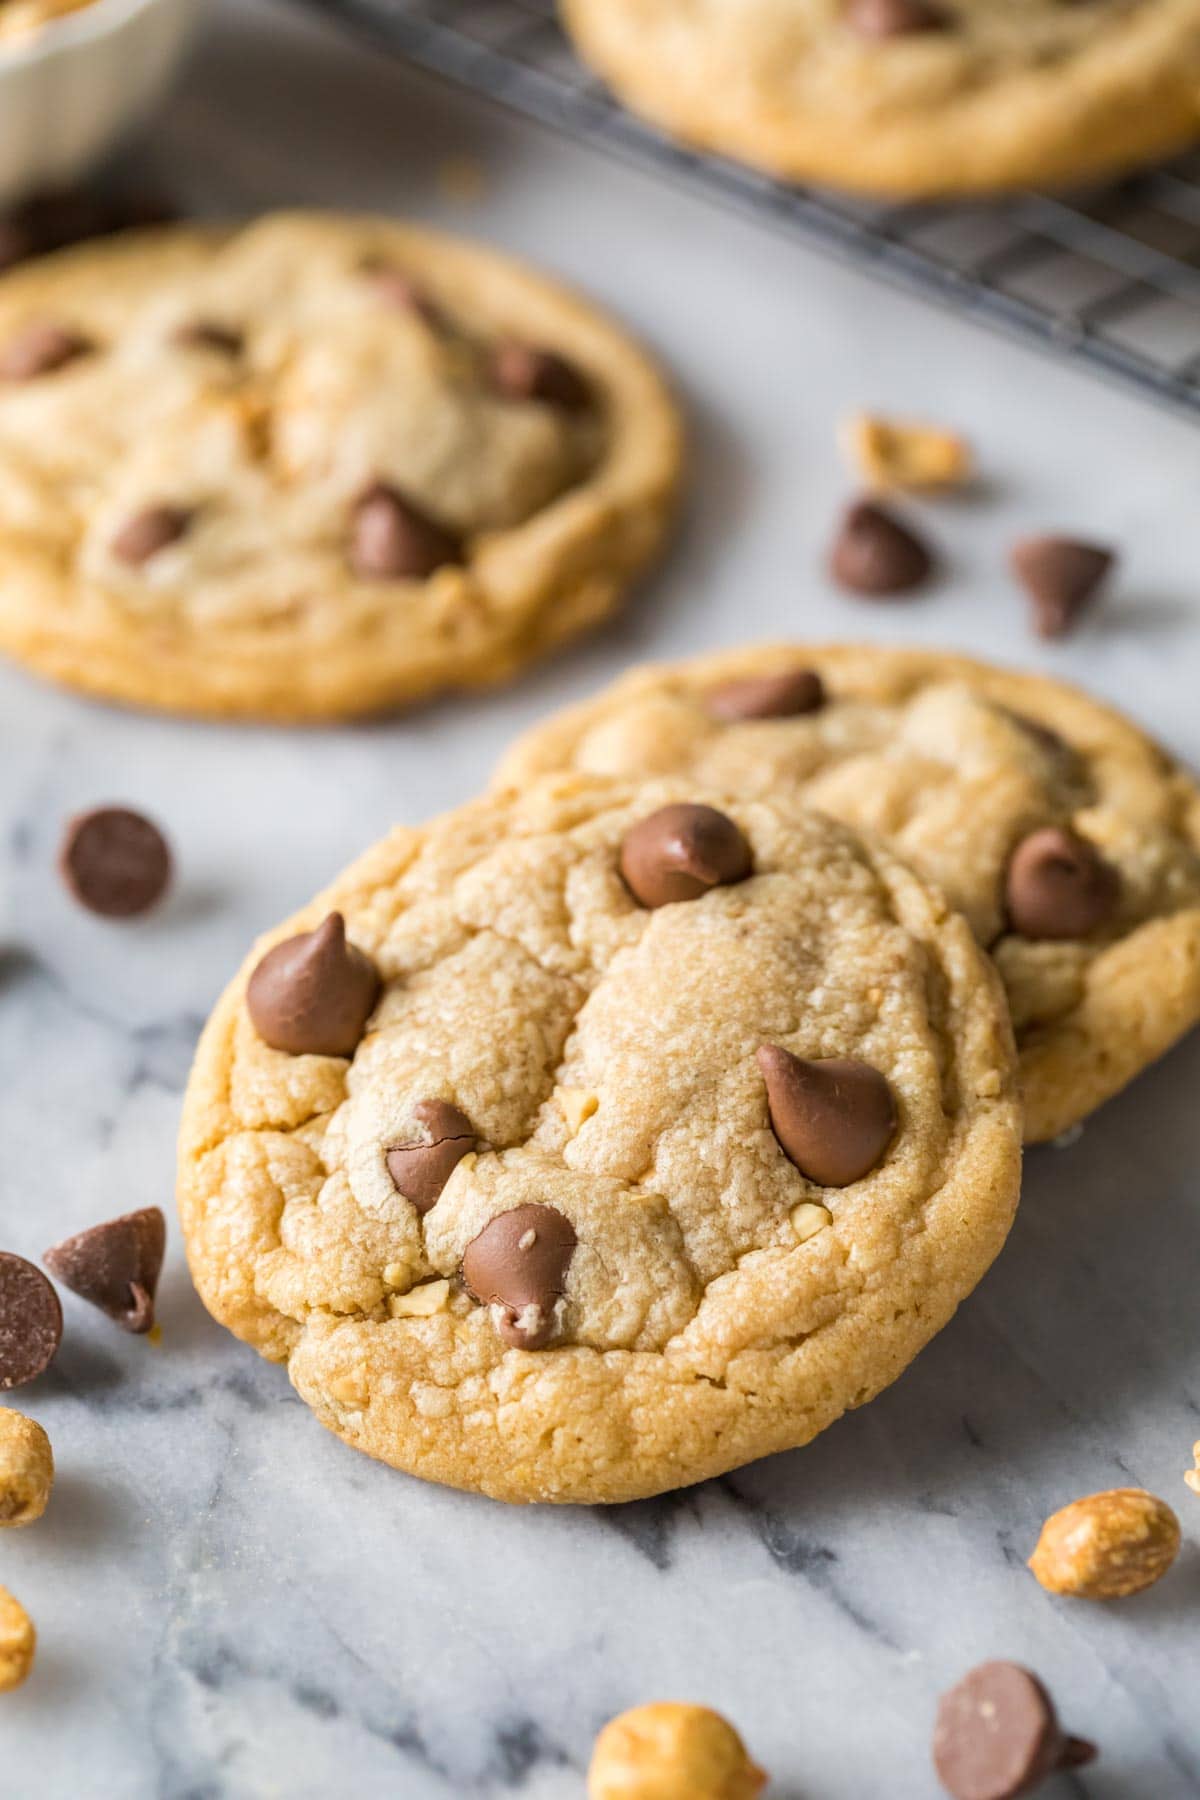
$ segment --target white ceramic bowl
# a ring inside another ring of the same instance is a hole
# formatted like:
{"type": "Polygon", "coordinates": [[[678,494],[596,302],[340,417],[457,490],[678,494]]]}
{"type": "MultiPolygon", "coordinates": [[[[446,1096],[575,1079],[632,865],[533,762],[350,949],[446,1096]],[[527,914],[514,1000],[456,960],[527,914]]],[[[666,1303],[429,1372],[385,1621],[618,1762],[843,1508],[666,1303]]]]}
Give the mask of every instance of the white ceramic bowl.
{"type": "Polygon", "coordinates": [[[0,46],[0,205],[10,204],[37,190],[68,185],[86,172],[153,106],[173,76],[202,0],[92,0],[91,4],[55,20],[30,39],[0,46]]]}

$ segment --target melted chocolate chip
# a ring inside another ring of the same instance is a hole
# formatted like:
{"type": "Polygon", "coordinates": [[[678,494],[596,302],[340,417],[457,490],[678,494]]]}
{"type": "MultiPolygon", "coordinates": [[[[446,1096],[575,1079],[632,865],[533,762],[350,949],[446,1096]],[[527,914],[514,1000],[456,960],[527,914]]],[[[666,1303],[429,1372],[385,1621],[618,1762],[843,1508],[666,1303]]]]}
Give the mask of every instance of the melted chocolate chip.
{"type": "Polygon", "coordinates": [[[751,875],[753,864],[750,846],[736,824],[724,814],[706,805],[679,803],[663,807],[639,822],[625,835],[620,854],[620,870],[628,888],[642,907],[655,908],[674,902],[694,900],[717,886],[737,883],[751,875]]]}
{"type": "Polygon", "coordinates": [[[742,678],[725,683],[709,691],[706,697],[707,709],[712,716],[725,723],[801,716],[821,710],[826,700],[824,685],[819,674],[813,669],[799,669],[772,675],[742,678]]]}
{"type": "Polygon", "coordinates": [[[1118,873],[1086,839],[1060,827],[1045,827],[1031,833],[1018,844],[1009,861],[1006,878],[1006,902],[1011,929],[1029,939],[1068,940],[1084,938],[1110,918],[1118,902],[1120,886],[1118,873]]]}
{"type": "Polygon", "coordinates": [[[1062,537],[1042,536],[1027,538],[1016,543],[1009,554],[1013,572],[1024,587],[1032,604],[1034,627],[1038,637],[1054,640],[1067,636],[1090,603],[1116,559],[1108,548],[1062,537]]]}
{"type": "Polygon", "coordinates": [[[0,353],[0,379],[13,382],[26,382],[57,371],[91,352],[94,348],[92,342],[80,333],[50,320],[33,321],[6,343],[0,353]]]}
{"type": "Polygon", "coordinates": [[[97,1307],[129,1333],[141,1334],[150,1330],[154,1322],[154,1300],[165,1251],[166,1227],[162,1209],[151,1207],[115,1218],[69,1237],[44,1253],[43,1260],[54,1276],[70,1290],[97,1307]]]}
{"type": "Polygon", "coordinates": [[[231,358],[239,357],[244,347],[244,336],[240,331],[216,321],[202,318],[185,323],[178,328],[173,335],[173,342],[181,348],[204,349],[231,358]]]}
{"type": "Polygon", "coordinates": [[[771,1126],[786,1155],[805,1176],[820,1186],[842,1187],[861,1179],[879,1163],[897,1131],[897,1111],[889,1082],[877,1069],[859,1059],[802,1060],[778,1045],[763,1044],[757,1052],[757,1062],[765,1082],[771,1126]]]}
{"type": "Polygon", "coordinates": [[[372,960],[347,940],[343,915],[334,911],[315,930],[284,941],[266,954],[252,973],[247,988],[247,1007],[258,1034],[270,1047],[293,1055],[308,1054],[350,1057],[355,1052],[378,996],[381,981],[372,960]]]}
{"type": "Polygon", "coordinates": [[[477,1137],[469,1120],[459,1108],[443,1100],[421,1100],[412,1107],[413,1117],[428,1136],[424,1139],[401,1142],[386,1149],[386,1164],[397,1191],[412,1202],[419,1213],[425,1214],[435,1205],[451,1173],[463,1157],[475,1149],[477,1137]]]}
{"type": "Polygon", "coordinates": [[[940,1700],[933,1741],[933,1760],[940,1783],[957,1800],[1013,1800],[1032,1791],[1050,1774],[1092,1761],[1096,1754],[1094,1745],[1062,1733],[1050,1697],[1036,1677],[1016,1664],[994,1661],[977,1667],[940,1700]]]}
{"type": "Polygon", "coordinates": [[[140,566],[184,536],[189,528],[195,514],[191,510],[169,505],[156,505],[145,509],[131,516],[113,537],[110,546],[111,553],[117,560],[132,566],[140,566]]]}
{"type": "Polygon", "coordinates": [[[364,580],[425,579],[443,566],[461,564],[464,559],[462,539],[429,517],[396,490],[380,482],[368,490],[357,503],[353,517],[349,557],[352,573],[364,580]]]}
{"type": "Polygon", "coordinates": [[[555,353],[514,340],[507,340],[493,347],[487,368],[492,385],[503,398],[519,401],[538,401],[568,412],[582,411],[591,403],[590,387],[573,365],[555,353]]]}
{"type": "Polygon", "coordinates": [[[528,1203],[495,1217],[465,1250],[462,1266],[463,1280],[469,1292],[478,1302],[500,1309],[496,1328],[504,1343],[531,1351],[545,1346],[555,1333],[555,1304],[564,1291],[565,1279],[578,1240],[572,1225],[555,1207],[528,1203]]]}
{"type": "Polygon", "coordinates": [[[871,501],[859,501],[845,512],[829,556],[829,572],[840,587],[859,595],[878,598],[908,593],[923,583],[932,571],[932,555],[919,538],[890,512],[871,501]]]}
{"type": "Polygon", "coordinates": [[[872,40],[884,40],[896,37],[949,29],[950,21],[946,13],[923,0],[848,0],[845,13],[846,21],[859,36],[872,40]]]}
{"type": "Polygon", "coordinates": [[[59,869],[73,896],[89,910],[107,918],[130,918],[148,911],[163,897],[170,880],[172,863],[170,849],[162,833],[148,818],[128,808],[108,806],[77,815],[68,822],[59,854],[59,869]]]}
{"type": "Polygon", "coordinates": [[[62,1308],[52,1284],[33,1264],[10,1252],[0,1252],[0,1391],[6,1391],[33,1380],[47,1368],[57,1352],[62,1334],[62,1308]]]}

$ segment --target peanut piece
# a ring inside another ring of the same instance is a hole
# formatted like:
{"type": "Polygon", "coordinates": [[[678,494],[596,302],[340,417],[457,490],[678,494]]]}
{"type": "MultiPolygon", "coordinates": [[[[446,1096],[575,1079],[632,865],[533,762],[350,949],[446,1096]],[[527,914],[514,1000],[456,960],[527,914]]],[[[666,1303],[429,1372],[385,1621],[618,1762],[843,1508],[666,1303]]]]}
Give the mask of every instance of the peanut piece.
{"type": "Polygon", "coordinates": [[[946,487],[965,483],[973,473],[970,448],[960,436],[932,426],[886,419],[875,415],[859,414],[848,420],[844,428],[844,443],[850,459],[866,482],[876,491],[901,488],[946,487]]]}
{"type": "Polygon", "coordinates": [[[636,1708],[611,1721],[597,1738],[588,1775],[588,1800],[753,1800],[766,1782],[766,1774],[751,1761],[737,1732],[718,1714],[704,1707],[680,1703],[657,1703],[636,1708]]]}
{"type": "Polygon", "coordinates": [[[811,1202],[801,1202],[792,1209],[790,1216],[791,1223],[799,1241],[804,1242],[832,1223],[832,1215],[828,1209],[819,1203],[811,1202]]]}
{"type": "Polygon", "coordinates": [[[53,1482],[54,1466],[50,1443],[42,1427],[16,1410],[0,1407],[0,1528],[22,1527],[36,1521],[44,1512],[53,1482]]]}
{"type": "Polygon", "coordinates": [[[14,1689],[26,1679],[32,1667],[36,1644],[36,1634],[32,1623],[25,1611],[7,1589],[0,1587],[0,1692],[14,1689]]]}
{"type": "Polygon", "coordinates": [[[1119,1598],[1146,1589],[1168,1571],[1180,1547],[1180,1525],[1171,1507],[1142,1488],[1121,1488],[1084,1497],[1059,1510],[1046,1521],[1028,1567],[1047,1591],[1095,1599],[1119,1598]]]}
{"type": "Polygon", "coordinates": [[[405,1294],[391,1296],[388,1305],[391,1317],[432,1317],[448,1305],[450,1294],[450,1282],[445,1278],[426,1282],[409,1290],[405,1294]]]}
{"type": "Polygon", "coordinates": [[[566,1087],[561,1087],[555,1090],[554,1098],[572,1134],[576,1135],[585,1121],[595,1114],[599,1106],[599,1097],[587,1089],[566,1087]]]}
{"type": "Polygon", "coordinates": [[[1195,1465],[1195,1469],[1185,1472],[1184,1481],[1195,1494],[1200,1498],[1200,1440],[1193,1445],[1193,1454],[1195,1465]]]}

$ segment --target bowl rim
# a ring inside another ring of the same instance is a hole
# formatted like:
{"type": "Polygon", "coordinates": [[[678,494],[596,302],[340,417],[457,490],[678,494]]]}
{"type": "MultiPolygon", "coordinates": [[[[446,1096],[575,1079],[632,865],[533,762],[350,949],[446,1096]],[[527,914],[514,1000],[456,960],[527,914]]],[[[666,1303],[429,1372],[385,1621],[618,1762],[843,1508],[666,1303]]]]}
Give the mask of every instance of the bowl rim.
{"type": "Polygon", "coordinates": [[[0,79],[10,72],[53,60],[80,46],[117,32],[157,6],[167,4],[194,6],[197,0],[88,0],[87,4],[75,11],[50,20],[27,40],[6,46],[0,43],[0,79]]]}

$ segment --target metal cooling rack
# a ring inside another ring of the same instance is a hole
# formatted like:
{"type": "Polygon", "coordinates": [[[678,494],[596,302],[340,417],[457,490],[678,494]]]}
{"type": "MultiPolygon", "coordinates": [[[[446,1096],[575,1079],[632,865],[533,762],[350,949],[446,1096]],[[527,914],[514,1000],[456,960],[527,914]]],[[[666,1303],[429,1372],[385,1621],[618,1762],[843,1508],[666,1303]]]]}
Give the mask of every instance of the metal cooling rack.
{"type": "Polygon", "coordinates": [[[818,245],[890,280],[1128,383],[1161,402],[1200,414],[1200,151],[1120,184],[1066,199],[1029,193],[986,205],[884,205],[782,183],[725,159],[684,151],[621,109],[574,56],[555,22],[553,0],[303,0],[309,7],[341,19],[412,61],[608,151],[647,162],[702,193],[751,213],[774,229],[818,245]]]}

